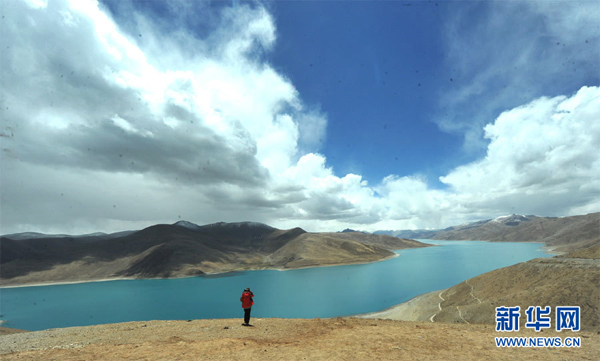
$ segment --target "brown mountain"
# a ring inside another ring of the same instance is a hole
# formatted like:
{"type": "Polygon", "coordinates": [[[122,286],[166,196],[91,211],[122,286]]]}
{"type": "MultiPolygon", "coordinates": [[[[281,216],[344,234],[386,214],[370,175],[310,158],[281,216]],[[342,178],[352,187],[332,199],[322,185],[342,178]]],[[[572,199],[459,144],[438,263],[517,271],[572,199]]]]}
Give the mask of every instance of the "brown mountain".
{"type": "Polygon", "coordinates": [[[588,247],[600,241],[600,213],[593,213],[587,215],[555,218],[515,215],[477,222],[466,225],[452,227],[433,233],[430,238],[438,240],[479,240],[509,242],[519,242],[523,241],[536,242],[543,242],[557,252],[570,252],[588,247]]]}
{"type": "Polygon", "coordinates": [[[377,261],[395,255],[389,250],[427,246],[422,243],[390,237],[380,237],[380,241],[363,234],[343,237],[336,234],[308,233],[299,228],[280,230],[263,224],[247,222],[235,223],[222,223],[200,226],[187,222],[179,222],[173,225],[157,225],[135,232],[109,237],[104,236],[92,237],[53,236],[44,238],[38,234],[35,238],[25,239],[21,237],[0,237],[0,284],[5,285],[96,280],[110,278],[134,278],[179,277],[240,270],[274,268],[291,268],[377,261]]]}
{"type": "Polygon", "coordinates": [[[399,249],[419,247],[422,243],[414,240],[389,236],[385,235],[365,233],[361,232],[351,231],[350,232],[330,233],[321,233],[322,235],[326,235],[331,237],[354,241],[366,244],[381,246],[388,249],[399,249]]]}

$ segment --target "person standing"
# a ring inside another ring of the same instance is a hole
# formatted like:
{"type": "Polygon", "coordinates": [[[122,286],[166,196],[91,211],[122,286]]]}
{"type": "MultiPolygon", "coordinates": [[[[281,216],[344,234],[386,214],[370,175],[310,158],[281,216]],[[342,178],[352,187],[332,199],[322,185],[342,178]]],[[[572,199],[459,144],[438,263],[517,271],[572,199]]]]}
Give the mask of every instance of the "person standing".
{"type": "Polygon", "coordinates": [[[251,308],[254,303],[253,300],[254,295],[250,288],[246,288],[243,292],[241,297],[240,300],[242,303],[242,307],[244,310],[244,322],[243,326],[250,326],[249,322],[250,318],[251,308]]]}

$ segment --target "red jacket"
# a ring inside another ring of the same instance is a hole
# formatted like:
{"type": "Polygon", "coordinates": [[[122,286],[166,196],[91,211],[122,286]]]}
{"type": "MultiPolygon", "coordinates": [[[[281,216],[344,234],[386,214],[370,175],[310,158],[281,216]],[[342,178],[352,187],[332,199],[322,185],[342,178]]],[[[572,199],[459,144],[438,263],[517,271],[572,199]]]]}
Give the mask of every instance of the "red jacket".
{"type": "Polygon", "coordinates": [[[251,292],[244,291],[241,296],[240,300],[242,303],[242,308],[251,308],[254,303],[253,300],[253,293],[251,292]]]}

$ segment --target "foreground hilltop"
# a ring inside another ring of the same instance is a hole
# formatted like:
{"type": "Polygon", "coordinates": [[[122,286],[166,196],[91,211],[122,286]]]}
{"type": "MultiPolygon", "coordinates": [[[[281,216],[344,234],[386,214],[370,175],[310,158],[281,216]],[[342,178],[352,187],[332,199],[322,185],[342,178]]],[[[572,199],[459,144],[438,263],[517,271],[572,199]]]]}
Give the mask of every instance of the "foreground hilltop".
{"type": "MultiPolygon", "coordinates": [[[[348,318],[318,319],[265,319],[252,319],[253,327],[242,327],[240,319],[132,322],[117,324],[49,330],[0,336],[0,353],[3,360],[121,360],[125,359],[150,360],[357,360],[365,359],[386,360],[497,360],[508,359],[531,360],[595,360],[600,352],[600,334],[583,331],[571,335],[549,331],[542,334],[546,337],[559,337],[574,336],[581,337],[581,348],[498,348],[495,344],[495,337],[507,335],[499,335],[492,326],[478,325],[410,322],[348,318]]],[[[539,333],[529,330],[523,330],[517,335],[521,337],[540,337],[539,333]]]]}
{"type": "Polygon", "coordinates": [[[159,278],[182,277],[241,270],[276,268],[281,269],[370,262],[382,260],[394,256],[393,249],[424,247],[428,245],[415,241],[386,236],[376,236],[359,233],[309,233],[300,228],[281,230],[259,223],[246,222],[234,223],[218,223],[201,226],[189,222],[181,221],[171,225],[157,225],[135,232],[123,232],[111,235],[97,234],[78,236],[47,236],[38,234],[28,238],[22,234],[0,237],[0,286],[39,283],[87,281],[115,278],[159,278]]]}

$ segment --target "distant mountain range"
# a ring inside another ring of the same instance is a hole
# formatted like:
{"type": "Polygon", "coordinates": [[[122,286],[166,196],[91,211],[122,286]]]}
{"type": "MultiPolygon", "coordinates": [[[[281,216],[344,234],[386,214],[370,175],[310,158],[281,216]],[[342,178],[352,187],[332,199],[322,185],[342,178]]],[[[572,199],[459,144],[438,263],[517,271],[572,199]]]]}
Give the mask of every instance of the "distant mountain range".
{"type": "Polygon", "coordinates": [[[97,232],[88,234],[80,235],[54,234],[46,234],[35,232],[27,232],[4,235],[2,237],[14,240],[36,239],[43,238],[64,238],[68,237],[82,239],[87,239],[91,241],[101,240],[106,239],[115,238],[127,235],[137,231],[123,231],[109,234],[102,232],[97,232]]]}
{"type": "Polygon", "coordinates": [[[489,219],[452,227],[441,230],[412,230],[390,231],[378,231],[373,233],[399,237],[417,239],[452,240],[478,240],[508,242],[542,242],[559,252],[569,252],[591,246],[600,240],[600,213],[592,213],[587,215],[566,217],[545,217],[516,215],[504,216],[493,219],[489,219]]]}
{"type": "Polygon", "coordinates": [[[276,268],[294,268],[378,261],[394,255],[390,250],[428,246],[408,238],[444,240],[474,240],[524,242],[530,241],[543,242],[554,251],[567,253],[584,249],[600,242],[600,212],[581,216],[555,218],[515,215],[500,217],[447,228],[442,230],[380,231],[371,234],[348,229],[335,233],[309,233],[299,228],[280,230],[264,224],[251,222],[218,223],[201,226],[187,221],[180,221],[171,225],[155,225],[139,231],[128,231],[109,234],[97,233],[76,236],[62,235],[47,235],[31,232],[0,236],[0,285],[96,280],[111,278],[137,278],[180,277],[241,270],[276,268]]]}
{"type": "Polygon", "coordinates": [[[14,234],[0,237],[0,285],[97,280],[111,278],[156,278],[189,276],[240,270],[275,268],[292,268],[377,261],[394,255],[392,249],[423,247],[428,246],[420,242],[381,235],[364,234],[359,232],[333,233],[309,233],[300,228],[281,230],[259,223],[248,222],[232,223],[218,223],[201,226],[183,220],[171,225],[155,225],[139,231],[131,231],[109,234],[99,233],[77,236],[26,233],[14,234]]]}

